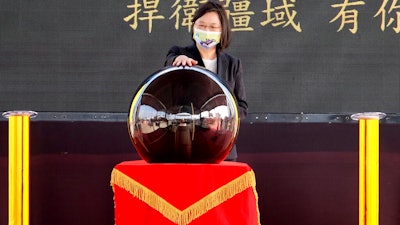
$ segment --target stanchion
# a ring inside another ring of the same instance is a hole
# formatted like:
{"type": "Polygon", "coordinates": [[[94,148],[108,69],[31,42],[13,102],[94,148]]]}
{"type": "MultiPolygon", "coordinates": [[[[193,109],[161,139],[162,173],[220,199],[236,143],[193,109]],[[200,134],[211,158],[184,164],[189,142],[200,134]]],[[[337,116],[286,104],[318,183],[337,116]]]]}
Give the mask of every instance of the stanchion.
{"type": "Polygon", "coordinates": [[[360,113],[352,115],[351,118],[359,121],[359,225],[379,225],[379,120],[387,116],[383,113],[377,112],[367,112],[365,113],[360,113]]]}
{"type": "Polygon", "coordinates": [[[32,111],[10,111],[2,114],[5,117],[9,119],[9,225],[29,225],[29,148],[29,128],[30,118],[34,117],[38,114],[32,111]]]}

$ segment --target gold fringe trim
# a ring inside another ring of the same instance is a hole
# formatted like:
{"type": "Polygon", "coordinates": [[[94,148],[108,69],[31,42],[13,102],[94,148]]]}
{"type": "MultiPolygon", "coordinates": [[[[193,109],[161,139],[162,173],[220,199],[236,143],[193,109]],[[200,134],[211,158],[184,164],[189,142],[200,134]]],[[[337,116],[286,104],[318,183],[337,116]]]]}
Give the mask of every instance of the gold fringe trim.
{"type": "Polygon", "coordinates": [[[257,212],[259,218],[258,197],[255,187],[256,182],[254,173],[252,170],[247,172],[212,192],[190,206],[183,210],[179,210],[164,199],[149,189],[123,173],[120,171],[114,168],[111,175],[111,186],[116,185],[122,188],[131,194],[136,198],[144,202],[152,208],[156,210],[166,217],[166,218],[179,225],[186,225],[204,214],[208,211],[250,187],[252,187],[257,203],[257,212]]]}

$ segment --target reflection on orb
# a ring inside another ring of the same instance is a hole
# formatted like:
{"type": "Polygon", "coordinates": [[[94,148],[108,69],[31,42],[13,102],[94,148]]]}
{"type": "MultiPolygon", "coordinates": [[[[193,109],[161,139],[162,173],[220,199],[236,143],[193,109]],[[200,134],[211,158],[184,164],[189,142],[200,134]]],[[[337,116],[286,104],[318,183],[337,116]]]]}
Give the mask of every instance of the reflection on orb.
{"type": "Polygon", "coordinates": [[[128,118],[128,130],[134,146],[139,155],[147,162],[168,162],[219,163],[229,154],[236,140],[239,128],[238,112],[236,102],[232,94],[224,83],[214,73],[199,67],[167,67],[150,76],[141,84],[132,101],[128,118]]]}

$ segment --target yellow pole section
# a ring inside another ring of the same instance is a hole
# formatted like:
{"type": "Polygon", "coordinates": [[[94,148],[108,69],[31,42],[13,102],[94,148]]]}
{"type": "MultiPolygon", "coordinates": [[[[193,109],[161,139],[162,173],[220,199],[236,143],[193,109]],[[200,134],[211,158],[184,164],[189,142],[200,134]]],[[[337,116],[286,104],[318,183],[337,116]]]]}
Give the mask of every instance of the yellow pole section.
{"type": "Polygon", "coordinates": [[[11,151],[11,149],[18,149],[17,140],[18,135],[16,131],[18,126],[16,117],[14,117],[9,119],[9,178],[8,176],[9,184],[9,225],[16,225],[20,224],[19,217],[20,211],[19,198],[20,188],[17,182],[19,178],[18,173],[18,161],[17,151],[11,151]]]}
{"type": "Polygon", "coordinates": [[[367,217],[366,225],[379,225],[379,119],[366,119],[366,158],[365,162],[366,166],[366,197],[367,201],[366,208],[367,206],[366,219],[367,217]]]}
{"type": "Polygon", "coordinates": [[[365,214],[366,210],[365,206],[366,198],[365,194],[366,192],[366,188],[365,181],[366,183],[365,166],[365,139],[365,120],[360,120],[359,123],[359,225],[366,225],[365,220],[365,214]]]}
{"type": "Polygon", "coordinates": [[[1,114],[5,117],[9,119],[9,225],[29,225],[29,152],[29,126],[30,118],[36,116],[38,113],[31,111],[11,111],[1,114]]]}
{"type": "Polygon", "coordinates": [[[23,165],[23,185],[22,200],[23,198],[22,206],[23,204],[22,213],[23,211],[22,220],[22,224],[25,225],[29,225],[29,200],[30,198],[29,193],[30,181],[29,183],[30,178],[29,174],[30,174],[29,170],[30,166],[30,156],[29,141],[30,117],[28,116],[23,116],[22,136],[23,152],[23,159],[22,157],[23,165]]]}
{"type": "Polygon", "coordinates": [[[369,112],[367,113],[362,113],[351,115],[352,119],[359,120],[359,225],[379,225],[379,120],[387,116],[383,113],[375,112],[369,112]]]}

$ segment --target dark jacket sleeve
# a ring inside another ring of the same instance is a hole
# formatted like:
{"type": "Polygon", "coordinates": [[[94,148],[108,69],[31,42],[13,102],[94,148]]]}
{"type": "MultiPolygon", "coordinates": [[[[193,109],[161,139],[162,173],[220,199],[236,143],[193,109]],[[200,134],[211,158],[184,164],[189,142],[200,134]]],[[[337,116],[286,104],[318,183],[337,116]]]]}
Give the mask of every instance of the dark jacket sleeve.
{"type": "Polygon", "coordinates": [[[230,89],[233,93],[237,101],[239,114],[240,118],[242,119],[246,118],[248,106],[246,93],[243,75],[243,70],[241,60],[238,58],[226,53],[222,53],[219,55],[218,68],[218,74],[222,80],[226,82],[230,89]]]}
{"type": "Polygon", "coordinates": [[[177,56],[181,55],[185,55],[188,57],[198,61],[199,62],[199,66],[204,66],[200,54],[196,48],[196,46],[195,45],[192,45],[184,47],[175,46],[171,47],[168,52],[166,58],[164,65],[165,66],[172,66],[172,64],[177,56]]]}
{"type": "Polygon", "coordinates": [[[234,93],[237,100],[238,104],[239,115],[241,119],[242,119],[246,118],[247,114],[248,105],[247,102],[247,98],[246,94],[244,81],[243,76],[243,72],[242,65],[240,60],[238,60],[238,65],[237,72],[235,78],[235,82],[234,93]]]}
{"type": "Polygon", "coordinates": [[[180,56],[180,51],[179,47],[175,46],[171,47],[173,48],[170,48],[167,54],[165,61],[164,66],[172,66],[172,64],[175,59],[179,54],[180,56]]]}

